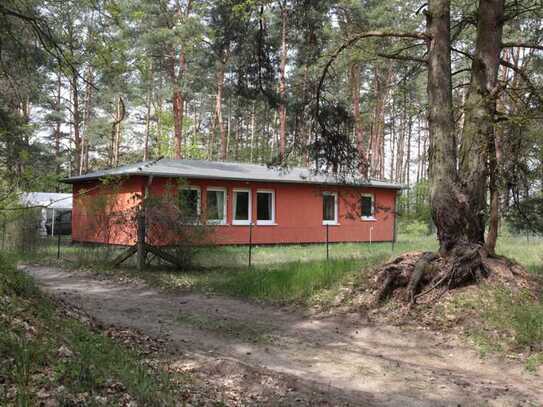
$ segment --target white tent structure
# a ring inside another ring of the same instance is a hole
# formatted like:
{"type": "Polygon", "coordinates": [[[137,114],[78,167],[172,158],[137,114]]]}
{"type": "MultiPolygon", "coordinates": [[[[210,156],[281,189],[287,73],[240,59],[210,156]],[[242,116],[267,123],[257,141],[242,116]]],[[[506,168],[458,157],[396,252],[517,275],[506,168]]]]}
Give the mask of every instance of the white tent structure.
{"type": "Polygon", "coordinates": [[[71,230],[71,225],[68,225],[69,221],[71,224],[72,199],[72,193],[66,193],[32,192],[27,193],[23,193],[21,197],[21,204],[28,207],[34,207],[41,208],[41,216],[39,228],[41,233],[45,235],[66,234],[66,230],[71,230]]]}

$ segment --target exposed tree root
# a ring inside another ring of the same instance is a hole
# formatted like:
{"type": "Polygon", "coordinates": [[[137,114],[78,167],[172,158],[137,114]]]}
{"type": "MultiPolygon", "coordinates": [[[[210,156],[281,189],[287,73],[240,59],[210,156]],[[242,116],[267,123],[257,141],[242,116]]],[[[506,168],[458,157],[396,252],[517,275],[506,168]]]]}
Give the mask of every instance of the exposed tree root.
{"type": "Polygon", "coordinates": [[[381,267],[376,274],[375,280],[376,286],[373,303],[377,305],[392,297],[402,302],[414,305],[422,297],[430,300],[435,300],[449,290],[478,283],[482,280],[491,277],[506,280],[514,286],[530,286],[528,274],[519,265],[512,263],[509,259],[487,257],[485,251],[479,245],[466,245],[455,248],[447,257],[441,257],[438,253],[428,252],[422,252],[406,253],[381,267]]]}

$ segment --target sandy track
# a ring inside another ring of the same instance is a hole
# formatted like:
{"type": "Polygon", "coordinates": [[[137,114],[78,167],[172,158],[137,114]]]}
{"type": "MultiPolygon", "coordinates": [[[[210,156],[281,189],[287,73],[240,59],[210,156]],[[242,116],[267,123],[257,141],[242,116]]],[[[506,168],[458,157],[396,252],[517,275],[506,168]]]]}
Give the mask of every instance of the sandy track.
{"type": "Polygon", "coordinates": [[[407,331],[394,327],[373,327],[356,315],[327,318],[308,318],[296,313],[234,299],[196,294],[170,294],[139,284],[100,280],[87,273],[69,273],[53,267],[24,267],[46,291],[82,309],[102,323],[140,330],[148,335],[168,339],[168,357],[181,368],[189,369],[226,390],[235,388],[244,395],[241,404],[279,404],[390,406],[514,406],[543,405],[543,381],[540,376],[527,373],[516,362],[490,359],[481,360],[476,352],[436,333],[407,331]]]}

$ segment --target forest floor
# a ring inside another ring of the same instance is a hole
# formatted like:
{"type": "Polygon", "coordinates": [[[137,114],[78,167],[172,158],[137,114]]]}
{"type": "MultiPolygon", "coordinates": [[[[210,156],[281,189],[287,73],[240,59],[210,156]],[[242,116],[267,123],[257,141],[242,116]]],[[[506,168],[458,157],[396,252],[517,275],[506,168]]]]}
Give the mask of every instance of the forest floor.
{"type": "Polygon", "coordinates": [[[139,281],[121,282],[100,278],[90,273],[64,271],[56,267],[24,266],[44,290],[67,304],[78,307],[103,325],[132,330],[166,342],[162,355],[167,369],[188,373],[222,392],[217,397],[227,405],[274,405],[459,406],[519,406],[543,405],[543,372],[540,366],[535,372],[527,372],[522,363],[512,359],[490,355],[483,358],[475,349],[466,346],[453,335],[420,327],[399,327],[372,323],[364,313],[307,316],[300,311],[215,295],[209,296],[199,293],[162,291],[139,281]]]}

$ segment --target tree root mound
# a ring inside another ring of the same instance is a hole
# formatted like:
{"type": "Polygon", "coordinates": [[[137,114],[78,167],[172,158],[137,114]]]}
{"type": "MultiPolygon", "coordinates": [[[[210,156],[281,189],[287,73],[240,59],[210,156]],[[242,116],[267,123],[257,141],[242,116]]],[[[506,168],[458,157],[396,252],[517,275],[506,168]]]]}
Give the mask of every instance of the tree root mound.
{"type": "Polygon", "coordinates": [[[490,258],[477,246],[464,246],[456,249],[445,258],[436,253],[430,252],[412,252],[406,253],[385,264],[378,269],[374,277],[374,285],[373,304],[377,306],[391,298],[403,303],[415,304],[435,301],[448,291],[467,286],[477,284],[483,280],[492,283],[509,286],[513,290],[526,289],[534,293],[537,289],[537,284],[521,266],[505,258],[496,257],[490,258]]]}

